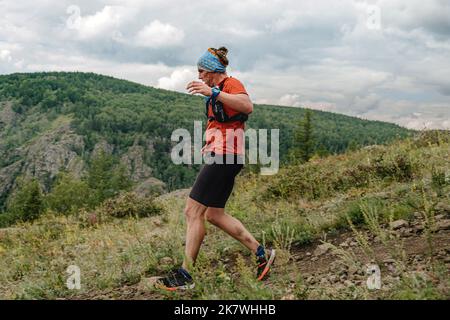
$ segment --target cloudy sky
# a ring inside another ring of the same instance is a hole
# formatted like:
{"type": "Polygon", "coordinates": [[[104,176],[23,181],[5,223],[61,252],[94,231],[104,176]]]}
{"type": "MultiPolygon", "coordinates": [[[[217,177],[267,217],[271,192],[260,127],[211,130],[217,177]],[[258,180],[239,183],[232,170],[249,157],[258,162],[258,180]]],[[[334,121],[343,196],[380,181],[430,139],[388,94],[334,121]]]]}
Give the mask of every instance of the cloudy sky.
{"type": "Polygon", "coordinates": [[[450,0],[367,0],[311,0],[245,0],[231,2],[151,0],[76,1],[54,0],[0,0],[0,73],[66,70],[90,71],[114,76],[157,87],[184,92],[186,82],[197,78],[196,60],[209,47],[226,46],[229,50],[230,65],[227,73],[242,80],[254,102],[321,109],[371,119],[393,122],[412,128],[450,128],[450,0]]]}

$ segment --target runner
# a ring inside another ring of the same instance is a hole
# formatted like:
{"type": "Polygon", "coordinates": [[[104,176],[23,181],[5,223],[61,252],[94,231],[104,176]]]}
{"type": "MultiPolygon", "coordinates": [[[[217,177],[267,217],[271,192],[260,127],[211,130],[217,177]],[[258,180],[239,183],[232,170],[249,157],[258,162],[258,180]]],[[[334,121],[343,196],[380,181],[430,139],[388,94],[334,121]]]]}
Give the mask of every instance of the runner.
{"type": "Polygon", "coordinates": [[[239,241],[256,255],[257,267],[256,276],[257,280],[263,280],[269,271],[275,258],[275,250],[266,250],[250,233],[239,220],[231,216],[224,211],[225,205],[233,189],[235,177],[243,168],[244,151],[243,144],[245,122],[253,109],[253,105],[244,87],[240,81],[227,75],[226,70],[228,63],[227,55],[228,51],[224,46],[219,49],[209,48],[200,58],[197,64],[199,77],[204,82],[192,81],[186,86],[190,94],[201,94],[205,96],[208,121],[206,131],[206,143],[201,152],[209,159],[214,159],[214,163],[207,162],[202,168],[194,184],[186,203],[184,211],[187,225],[185,251],[185,255],[182,267],[174,270],[168,275],[159,281],[158,286],[170,291],[193,288],[195,284],[189,272],[196,261],[205,233],[205,219],[239,241]],[[231,130],[236,137],[228,134],[231,130]]]}

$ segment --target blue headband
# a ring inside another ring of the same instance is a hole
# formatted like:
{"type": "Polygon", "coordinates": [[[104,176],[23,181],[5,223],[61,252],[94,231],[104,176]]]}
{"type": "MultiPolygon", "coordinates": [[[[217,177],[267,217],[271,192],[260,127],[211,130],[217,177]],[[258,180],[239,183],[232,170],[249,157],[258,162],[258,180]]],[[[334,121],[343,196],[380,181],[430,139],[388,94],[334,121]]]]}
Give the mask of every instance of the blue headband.
{"type": "Polygon", "coordinates": [[[219,58],[208,50],[199,58],[197,65],[200,68],[210,72],[217,72],[222,73],[226,72],[226,67],[220,62],[219,58]]]}

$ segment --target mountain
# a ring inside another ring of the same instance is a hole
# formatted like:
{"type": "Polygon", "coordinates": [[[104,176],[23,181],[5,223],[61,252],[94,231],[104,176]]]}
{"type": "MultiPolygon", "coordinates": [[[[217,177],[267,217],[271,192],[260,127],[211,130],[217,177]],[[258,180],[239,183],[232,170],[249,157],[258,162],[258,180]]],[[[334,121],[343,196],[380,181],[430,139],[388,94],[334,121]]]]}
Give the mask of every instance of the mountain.
{"type": "MultiPolygon", "coordinates": [[[[109,155],[117,166],[121,165],[137,191],[155,190],[162,192],[188,187],[192,184],[199,169],[198,165],[174,166],[169,157],[172,144],[170,140],[172,131],[177,128],[185,128],[193,133],[193,121],[198,120],[204,121],[204,103],[201,97],[158,89],[93,73],[64,72],[0,75],[0,208],[4,206],[9,195],[18,188],[18,177],[37,178],[45,194],[50,192],[57,176],[63,171],[71,173],[75,178],[84,179],[95,157],[101,154],[109,155]]],[[[367,120],[321,111],[312,111],[314,149],[317,153],[326,154],[342,153],[350,147],[387,143],[395,139],[410,136],[411,131],[393,124],[367,120]]],[[[280,128],[280,155],[283,162],[287,161],[287,155],[293,144],[295,130],[306,109],[265,105],[256,105],[248,123],[248,128],[280,128]]]]}

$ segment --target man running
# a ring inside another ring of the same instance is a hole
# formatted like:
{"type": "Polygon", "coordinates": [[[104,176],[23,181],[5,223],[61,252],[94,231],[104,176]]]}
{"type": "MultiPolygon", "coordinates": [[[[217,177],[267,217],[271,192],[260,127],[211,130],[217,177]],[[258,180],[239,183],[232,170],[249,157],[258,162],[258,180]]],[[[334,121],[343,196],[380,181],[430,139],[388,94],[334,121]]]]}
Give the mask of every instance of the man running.
{"type": "Polygon", "coordinates": [[[200,58],[197,64],[199,77],[204,82],[192,81],[187,86],[188,93],[205,95],[207,118],[206,143],[201,152],[215,162],[204,165],[199,173],[187,200],[184,211],[187,225],[185,249],[185,255],[182,267],[172,271],[169,275],[159,281],[159,287],[172,291],[179,289],[189,289],[194,287],[194,282],[189,272],[196,261],[205,233],[205,219],[239,241],[256,255],[257,265],[257,279],[261,280],[265,278],[275,258],[275,250],[266,250],[250,233],[239,220],[231,216],[224,211],[225,205],[233,189],[235,177],[243,168],[244,151],[242,145],[244,134],[245,122],[253,109],[253,105],[244,87],[240,81],[227,75],[226,70],[228,63],[227,55],[228,51],[224,46],[218,49],[209,48],[200,58]],[[230,129],[235,135],[229,135],[230,129]]]}

